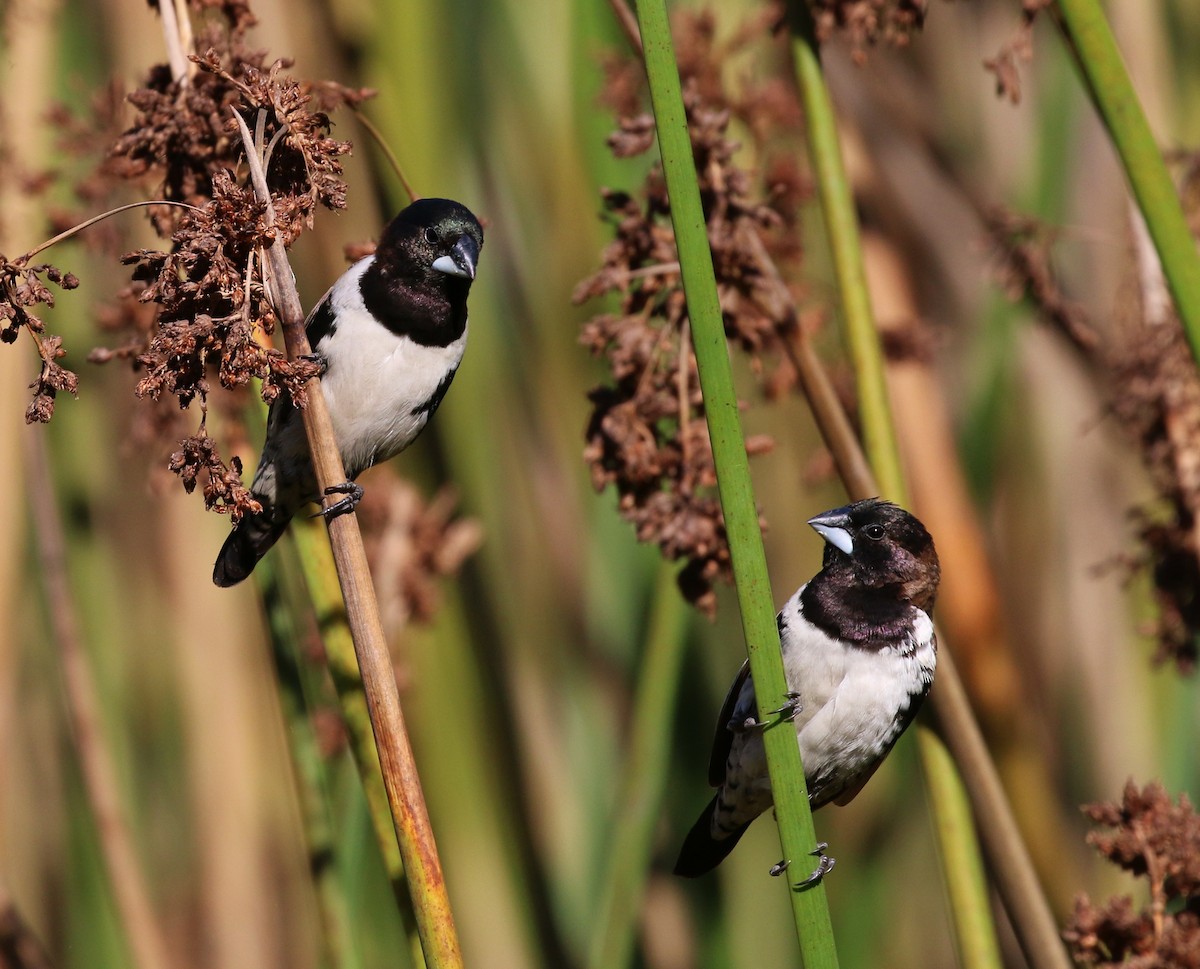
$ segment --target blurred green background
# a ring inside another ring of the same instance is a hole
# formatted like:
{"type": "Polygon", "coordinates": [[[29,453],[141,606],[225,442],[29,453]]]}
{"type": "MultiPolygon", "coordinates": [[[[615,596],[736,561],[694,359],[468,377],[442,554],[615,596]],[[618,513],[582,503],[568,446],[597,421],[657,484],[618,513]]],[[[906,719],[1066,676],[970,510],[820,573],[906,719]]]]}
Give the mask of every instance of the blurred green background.
{"type": "MultiPolygon", "coordinates": [[[[589,390],[603,374],[577,343],[580,324],[601,306],[572,306],[573,287],[596,268],[608,232],[598,217],[600,186],[635,190],[650,159],[614,162],[603,143],[613,119],[597,102],[603,53],[625,48],[602,0],[259,1],[254,43],[295,60],[295,74],[380,89],[367,107],[422,194],[458,197],[488,221],[466,360],[429,433],[363,484],[401,473],[428,494],[449,481],[485,539],[460,576],[447,580],[434,622],[395,631],[397,672],[469,967],[580,966],[592,932],[659,563],[617,516],[613,496],[594,494],[581,456],[589,390]]],[[[839,39],[824,54],[864,212],[866,253],[881,324],[923,320],[931,360],[893,366],[894,404],[918,514],[933,530],[947,571],[940,616],[963,668],[1056,912],[1064,916],[1079,890],[1100,898],[1132,887],[1085,848],[1079,803],[1117,797],[1127,777],[1200,796],[1200,709],[1194,681],[1149,663],[1154,646],[1140,631],[1154,615],[1144,582],[1106,565],[1136,553],[1127,511],[1152,495],[1136,449],[1108,417],[1106,376],[995,284],[995,261],[972,197],[1009,205],[1059,226],[1057,256],[1065,287],[1106,337],[1120,332],[1135,285],[1128,196],[1111,150],[1050,21],[1038,22],[1019,106],[1000,99],[982,63],[1012,37],[1020,4],[990,0],[937,1],[910,47],[876,50],[859,66],[839,39]]],[[[83,793],[27,507],[21,437],[46,435],[56,496],[68,531],[70,576],[141,865],[177,965],[218,969],[408,965],[408,953],[351,766],[340,752],[326,765],[336,886],[348,915],[340,930],[322,920],[272,657],[254,587],[218,591],[208,577],[227,525],[164,473],[169,450],[130,444],[134,379],[127,370],[83,362],[97,337],[91,311],[116,288],[113,259],[73,244],[50,255],[83,280],[47,319],[82,378],[80,400],[63,399],[49,428],[24,426],[25,386],[37,373],[31,344],[0,348],[0,883],[63,968],[131,965],[101,863],[95,824],[83,793]]],[[[710,795],[703,779],[715,713],[744,652],[733,596],[722,589],[717,622],[691,618],[667,790],[639,923],[636,965],[665,969],[779,967],[796,964],[795,938],[782,886],[764,875],[779,853],[772,821],[759,821],[716,875],[688,884],[668,874],[682,836],[710,795]]],[[[164,53],[155,11],[133,0],[6,0],[2,57],[0,178],[9,180],[0,249],[12,258],[48,236],[48,203],[14,190],[13,148],[71,176],[43,114],[57,99],[80,107],[114,75],[129,90],[164,53]]],[[[954,951],[916,759],[907,738],[856,802],[815,819],[840,863],[827,886],[843,966],[952,966],[954,951]]],[[[739,360],[746,429],[773,434],[779,446],[752,463],[777,603],[819,567],[820,542],[803,521],[843,501],[800,397],[766,403],[739,360]]],[[[1113,4],[1113,25],[1161,145],[1193,146],[1200,137],[1200,26],[1194,1],[1113,4]]],[[[352,114],[341,114],[334,135],[354,140],[348,211],[322,214],[292,255],[309,304],[343,268],[342,245],[370,238],[406,199],[352,114]]],[[[831,293],[816,212],[805,218],[807,300],[819,307],[831,293]]],[[[719,30],[731,34],[756,5],[721,3],[719,30]]],[[[836,370],[840,351],[833,329],[820,343],[836,370]]],[[[731,82],[753,65],[731,59],[731,82]]],[[[1011,965],[1023,964],[1000,924],[1011,965]]]]}

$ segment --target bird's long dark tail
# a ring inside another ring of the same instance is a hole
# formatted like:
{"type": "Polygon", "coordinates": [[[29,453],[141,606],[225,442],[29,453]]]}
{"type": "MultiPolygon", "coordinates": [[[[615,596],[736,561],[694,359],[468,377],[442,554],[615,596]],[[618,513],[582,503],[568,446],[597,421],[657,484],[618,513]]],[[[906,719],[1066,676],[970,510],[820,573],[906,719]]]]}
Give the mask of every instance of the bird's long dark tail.
{"type": "Polygon", "coordinates": [[[692,878],[705,874],[715,868],[732,850],[749,826],[749,821],[719,839],[713,836],[713,820],[718,807],[718,797],[715,796],[703,812],[684,840],[674,871],[676,875],[692,878]]]}
{"type": "Polygon", "coordinates": [[[264,510],[260,515],[245,515],[227,538],[217,558],[213,573],[213,582],[220,587],[229,587],[242,581],[251,574],[258,562],[278,540],[286,529],[291,516],[277,516],[267,502],[263,500],[264,510]]]}

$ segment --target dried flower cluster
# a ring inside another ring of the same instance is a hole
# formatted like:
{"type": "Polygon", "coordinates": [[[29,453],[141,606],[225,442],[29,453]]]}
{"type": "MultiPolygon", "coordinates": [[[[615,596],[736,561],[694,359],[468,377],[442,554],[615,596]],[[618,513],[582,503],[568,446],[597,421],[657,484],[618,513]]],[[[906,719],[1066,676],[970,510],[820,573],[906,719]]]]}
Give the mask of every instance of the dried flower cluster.
{"type": "MultiPolygon", "coordinates": [[[[612,381],[594,389],[585,453],[596,489],[616,488],[620,514],[635,525],[639,540],[657,543],[669,559],[686,561],[679,580],[686,597],[710,616],[715,608],[714,581],[730,577],[728,544],[715,487],[715,474],[693,353],[667,194],[660,168],[652,169],[638,198],[618,190],[603,192],[605,212],[617,236],[604,252],[602,269],[576,289],[577,303],[609,293],[618,295],[619,311],[598,316],[587,322],[580,340],[608,364],[612,381]]],[[[722,79],[721,62],[763,31],[745,31],[719,46],[712,14],[681,13],[674,23],[688,122],[728,338],[751,354],[761,372],[766,359],[778,357],[782,332],[795,323],[794,303],[781,282],[775,260],[795,261],[800,254],[794,227],[798,205],[809,189],[797,169],[767,160],[758,179],[732,162],[738,146],[728,131],[734,118],[750,132],[764,159],[767,139],[797,124],[799,111],[787,88],[770,82],[729,95],[722,79]]],[[[618,129],[608,140],[613,153],[622,159],[647,151],[654,142],[654,124],[634,79],[641,65],[610,65],[607,101],[618,109],[618,129]]],[[[768,448],[769,441],[747,442],[752,454],[768,448]]]]}
{"type": "Polygon", "coordinates": [[[1200,635],[1200,451],[1200,382],[1192,355],[1178,322],[1171,320],[1159,325],[1139,325],[1128,336],[1122,351],[1114,356],[1112,365],[1118,391],[1112,395],[1112,410],[1138,445],[1160,500],[1153,507],[1134,511],[1133,519],[1143,551],[1131,565],[1148,570],[1159,612],[1151,630],[1158,642],[1156,662],[1173,661],[1181,673],[1193,672],[1197,661],[1197,640],[1200,635]]]}
{"type": "Polygon", "coordinates": [[[1130,780],[1124,791],[1122,801],[1084,806],[1084,814],[1110,831],[1091,831],[1087,842],[1114,864],[1137,877],[1148,879],[1149,906],[1139,912],[1130,896],[1115,897],[1098,909],[1086,896],[1080,895],[1063,934],[1078,965],[1140,969],[1200,969],[1200,819],[1185,794],[1174,803],[1161,785],[1153,782],[1141,790],[1130,780]]]}
{"type": "MultiPolygon", "coordinates": [[[[191,0],[197,8],[219,7],[221,17],[205,17],[196,35],[191,60],[198,69],[182,80],[174,80],[165,64],[151,68],[144,85],[127,98],[135,110],[134,122],[111,146],[103,170],[114,178],[154,183],[158,197],[202,206],[212,198],[212,181],[221,171],[236,170],[242,146],[230,114],[234,108],[249,117],[259,107],[268,109],[268,140],[276,132],[285,132],[270,169],[272,192],[277,195],[276,224],[289,244],[311,221],[317,202],[332,208],[345,207],[345,192],[338,158],[350,150],[349,144],[328,138],[330,123],[326,112],[344,104],[358,105],[371,94],[328,82],[303,82],[282,73],[291,63],[281,59],[268,64],[265,52],[247,47],[246,34],[256,21],[246,1],[215,3],[191,0]],[[320,110],[310,110],[315,99],[320,110]]],[[[163,209],[156,224],[166,237],[179,219],[173,210],[163,209]]]]}
{"type": "MultiPolygon", "coordinates": [[[[1131,563],[1133,570],[1148,572],[1158,612],[1150,632],[1157,639],[1156,663],[1173,662],[1181,674],[1194,672],[1200,651],[1200,385],[1196,363],[1170,299],[1147,237],[1135,236],[1135,245],[1144,251],[1132,262],[1138,266],[1138,299],[1123,328],[1119,329],[1102,359],[1113,375],[1112,412],[1138,447],[1158,498],[1133,512],[1132,518],[1142,550],[1131,563]]],[[[1195,233],[1200,232],[1200,168],[1195,157],[1185,160],[1182,197],[1195,233]]]]}
{"type": "MultiPolygon", "coordinates": [[[[198,397],[205,403],[213,369],[224,388],[238,388],[255,376],[263,381],[263,398],[269,402],[285,390],[302,404],[302,387],[317,372],[314,363],[287,361],[283,353],[260,342],[259,334],[272,332],[274,323],[257,254],[280,234],[287,245],[312,224],[315,207],[344,208],[346,195],[340,158],[351,149],[348,143],[330,139],[328,114],[311,108],[317,94],[323,108],[361,101],[367,94],[327,83],[315,87],[283,74],[288,62],[265,63],[264,53],[247,49],[244,34],[254,20],[245,4],[226,4],[224,25],[209,21],[196,42],[203,55],[191,58],[199,70],[184,80],[174,80],[163,67],[153,69],[144,87],[129,96],[137,112],[134,123],[111,149],[108,168],[125,178],[156,179],[159,196],[196,206],[191,210],[163,209],[155,224],[173,243],[169,251],[140,250],[124,257],[133,266],[139,301],[158,305],[157,325],[149,332],[135,328],[127,345],[92,358],[127,357],[143,372],[136,394],[157,400],[164,392],[175,396],[183,408],[198,397]],[[264,206],[235,177],[242,149],[233,110],[257,123],[256,140],[270,146],[268,174],[272,189],[273,223],[268,227],[264,206]]],[[[202,422],[198,433],[186,440],[170,461],[190,491],[195,485],[194,471],[201,470],[206,506],[240,515],[254,506],[236,468],[222,461],[202,422]]]]}
{"type": "MultiPolygon", "coordinates": [[[[123,257],[134,276],[122,310],[107,313],[101,326],[122,338],[116,347],[93,350],[90,361],[127,360],[141,375],[135,393],[151,400],[174,397],[181,409],[198,400],[205,415],[213,376],[227,390],[245,386],[253,376],[263,381],[262,397],[269,402],[285,391],[302,404],[303,386],[317,372],[314,363],[292,362],[262,338],[275,327],[258,254],[279,235],[288,244],[312,224],[315,207],[344,208],[346,195],[340,159],[351,147],[329,137],[328,109],[362,102],[370,94],[327,82],[309,84],[285,75],[286,61],[267,62],[264,52],[248,48],[245,35],[255,19],[244,0],[193,0],[205,15],[194,39],[193,72],[177,80],[165,66],[152,67],[143,86],[128,96],[135,117],[110,146],[96,176],[88,181],[88,196],[95,200],[102,184],[133,180],[157,197],[179,204],[153,207],[152,224],[170,243],[168,250],[140,249],[123,257]],[[268,228],[265,207],[237,177],[244,165],[234,110],[245,116],[268,151],[274,221],[268,228]],[[155,308],[151,315],[138,310],[132,301],[155,308]]],[[[223,461],[202,416],[198,430],[182,442],[169,463],[190,492],[200,482],[207,506],[239,516],[255,505],[241,481],[238,463],[223,461]]],[[[99,103],[95,131],[112,131],[112,104],[99,103]]],[[[43,368],[47,393],[64,388],[43,368]]],[[[88,140],[77,127],[68,130],[81,149],[88,140]]],[[[176,422],[161,420],[146,423],[172,429],[178,435],[176,422]]]]}
{"type": "Polygon", "coordinates": [[[1058,329],[1076,348],[1089,355],[1098,347],[1098,337],[1088,321],[1083,305],[1065,296],[1053,264],[1053,247],[1057,239],[1056,231],[1038,220],[1009,210],[1000,206],[993,206],[982,214],[991,241],[997,281],[1011,300],[1029,299],[1048,323],[1058,329]]]}
{"type": "Polygon", "coordinates": [[[246,513],[260,512],[263,508],[244,485],[241,478],[242,468],[240,459],[234,456],[227,467],[221,459],[214,440],[206,434],[202,433],[185,439],[178,450],[171,455],[168,468],[178,475],[186,491],[192,494],[198,482],[202,482],[202,491],[207,507],[228,510],[235,523],[246,513]]]}
{"type": "Polygon", "coordinates": [[[812,6],[819,40],[824,41],[836,31],[844,34],[850,41],[855,60],[861,63],[866,59],[866,49],[877,44],[881,41],[899,47],[906,46],[923,25],[928,7],[928,0],[814,0],[812,6]]]}
{"type": "Polygon", "coordinates": [[[997,96],[1006,98],[1014,105],[1020,102],[1022,94],[1019,63],[1032,61],[1033,43],[1033,24],[1038,14],[1052,4],[1054,0],[1022,0],[1021,19],[1013,35],[993,57],[985,60],[982,65],[995,76],[997,96]]]}
{"type": "Polygon", "coordinates": [[[1155,662],[1174,662],[1181,673],[1190,673],[1196,666],[1200,633],[1200,463],[1200,378],[1180,325],[1166,302],[1158,311],[1142,304],[1124,334],[1105,342],[1091,325],[1083,307],[1065,294],[1052,262],[1055,231],[1030,218],[997,207],[982,214],[991,237],[998,281],[1012,299],[1027,298],[1046,322],[1060,332],[1090,365],[1111,376],[1110,411],[1137,446],[1159,497],[1154,503],[1131,513],[1141,551],[1120,561],[1132,574],[1144,570],[1150,575],[1159,615],[1149,632],[1158,640],[1155,662]]]}
{"type": "MultiPolygon", "coordinates": [[[[1149,574],[1159,614],[1151,631],[1158,641],[1156,662],[1172,661],[1182,674],[1195,671],[1200,640],[1200,427],[1200,381],[1195,360],[1174,309],[1148,236],[1136,236],[1139,300],[1133,312],[1104,358],[1114,377],[1113,412],[1137,445],[1158,495],[1155,502],[1133,512],[1133,519],[1143,551],[1131,564],[1149,574]]],[[[1173,162],[1182,163],[1181,198],[1194,235],[1200,236],[1200,155],[1174,157],[1173,162]]]]}
{"type": "MultiPolygon", "coordinates": [[[[328,110],[358,105],[373,94],[326,81],[304,83],[286,75],[288,63],[247,47],[246,36],[255,19],[246,0],[189,0],[198,23],[187,77],[174,78],[167,66],[152,67],[143,86],[127,97],[134,116],[121,123],[122,100],[115,85],[94,100],[87,122],[60,108],[52,119],[65,152],[104,159],[75,185],[77,197],[91,209],[110,198],[118,186],[131,182],[165,204],[150,207],[152,224],[169,245],[163,249],[140,249],[122,257],[133,277],[116,304],[98,311],[98,324],[113,345],[90,353],[91,362],[127,361],[139,375],[135,394],[154,405],[137,409],[134,437],[141,442],[177,441],[167,466],[190,494],[199,487],[207,506],[234,518],[262,509],[243,482],[240,459],[225,460],[206,427],[210,404],[215,401],[232,417],[237,403],[233,395],[210,395],[214,382],[231,391],[258,377],[268,404],[282,392],[304,407],[306,385],[319,370],[313,361],[290,362],[266,340],[275,323],[265,284],[262,250],[279,237],[288,245],[312,225],[316,207],[343,208],[347,201],[341,161],[351,145],[331,138],[328,110]],[[234,111],[246,119],[263,154],[272,197],[272,217],[245,181],[244,149],[234,111]],[[184,425],[180,416],[193,402],[200,405],[199,427],[184,425]]],[[[426,620],[437,606],[435,578],[454,573],[481,540],[476,522],[453,520],[454,498],[442,493],[427,506],[411,487],[396,484],[381,519],[378,559],[392,574],[393,599],[406,619],[426,620]]],[[[15,342],[23,329],[35,340],[42,364],[26,419],[49,421],[58,391],[76,392],[79,378],[56,362],[64,354],[61,338],[49,335],[33,308],[55,303],[48,283],[72,290],[78,280],[49,264],[29,265],[32,254],[10,262],[0,255],[0,342],[15,342]]],[[[233,435],[240,429],[235,419],[222,425],[233,435]]]]}
{"type": "Polygon", "coordinates": [[[25,265],[21,258],[11,262],[0,253],[0,343],[15,343],[22,329],[27,330],[37,346],[41,363],[39,375],[31,385],[33,396],[25,415],[26,423],[47,423],[53,414],[57,393],[64,390],[77,397],[78,376],[57,362],[64,354],[61,336],[46,334],[44,321],[31,310],[38,305],[53,307],[55,298],[45,282],[50,281],[65,290],[74,289],[78,284],[76,277],[49,264],[25,265]]]}

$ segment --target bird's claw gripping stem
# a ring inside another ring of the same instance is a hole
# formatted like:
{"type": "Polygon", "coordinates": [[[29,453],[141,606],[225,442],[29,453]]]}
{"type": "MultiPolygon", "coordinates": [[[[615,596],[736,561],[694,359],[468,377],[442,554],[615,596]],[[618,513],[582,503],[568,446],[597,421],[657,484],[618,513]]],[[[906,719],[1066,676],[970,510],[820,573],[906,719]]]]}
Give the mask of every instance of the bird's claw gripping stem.
{"type": "Polygon", "coordinates": [[[791,721],[802,708],[801,699],[801,693],[794,691],[788,691],[784,693],[785,701],[781,706],[767,712],[771,715],[778,715],[781,722],[791,721]]]}
{"type": "Polygon", "coordinates": [[[328,360],[324,354],[316,351],[300,355],[295,359],[316,365],[319,369],[318,377],[323,377],[328,369],[328,360]]]}
{"type": "Polygon", "coordinates": [[[325,496],[340,494],[345,496],[331,505],[322,508],[318,514],[328,522],[337,517],[353,512],[365,493],[361,485],[349,481],[329,486],[323,492],[325,496]]]}
{"type": "Polygon", "coordinates": [[[820,842],[814,851],[810,852],[810,855],[818,858],[817,867],[804,879],[792,886],[794,891],[806,891],[821,883],[826,874],[833,870],[836,864],[836,859],[824,853],[828,846],[828,842],[820,842]]]}
{"type": "Polygon", "coordinates": [[[777,708],[765,712],[772,717],[777,715],[778,719],[764,720],[758,720],[753,717],[748,717],[740,722],[730,722],[729,729],[736,733],[752,730],[764,731],[770,727],[782,723],[792,721],[802,708],[800,701],[801,694],[794,691],[789,691],[784,694],[786,703],[777,708]]]}

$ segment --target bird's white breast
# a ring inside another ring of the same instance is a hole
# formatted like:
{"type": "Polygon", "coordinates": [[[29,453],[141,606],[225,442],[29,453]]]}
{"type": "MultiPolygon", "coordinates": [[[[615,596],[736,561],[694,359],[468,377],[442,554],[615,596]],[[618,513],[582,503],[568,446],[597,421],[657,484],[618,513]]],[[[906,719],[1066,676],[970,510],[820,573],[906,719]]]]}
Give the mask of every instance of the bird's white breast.
{"type": "Polygon", "coordinates": [[[336,334],[321,340],[315,349],[324,356],[328,366],[322,384],[346,468],[361,470],[406,448],[422,430],[430,415],[422,409],[449,373],[458,367],[464,353],[467,331],[446,347],[422,346],[406,336],[394,334],[374,318],[365,307],[359,285],[360,278],[375,260],[373,255],[357,262],[334,284],[328,295],[336,322],[336,334]]]}
{"type": "Polygon", "coordinates": [[[801,693],[801,708],[795,719],[806,774],[815,775],[823,765],[837,764],[840,771],[850,772],[874,762],[895,738],[898,714],[910,706],[914,694],[931,681],[937,658],[932,621],[924,611],[913,607],[913,631],[903,646],[873,650],[842,644],[811,624],[803,615],[800,599],[801,588],[784,607],[783,659],[789,688],[801,693]]]}

